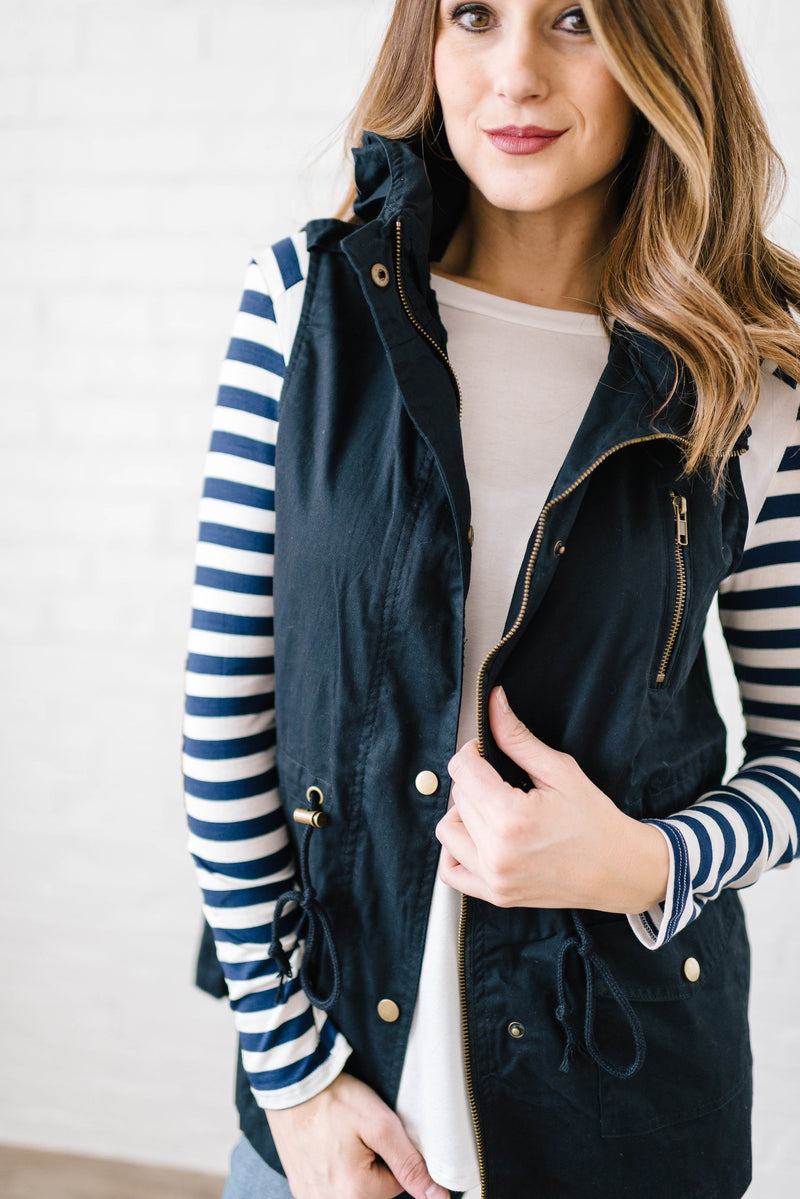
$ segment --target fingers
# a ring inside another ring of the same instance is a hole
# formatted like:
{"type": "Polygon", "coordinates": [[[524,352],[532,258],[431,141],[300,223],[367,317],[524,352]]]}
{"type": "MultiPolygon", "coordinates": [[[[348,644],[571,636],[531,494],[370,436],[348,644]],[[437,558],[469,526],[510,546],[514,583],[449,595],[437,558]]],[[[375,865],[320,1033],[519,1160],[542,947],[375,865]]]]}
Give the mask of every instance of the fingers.
{"type": "Polygon", "coordinates": [[[495,844],[495,838],[490,835],[480,851],[455,808],[450,810],[437,826],[436,835],[444,848],[440,857],[439,876],[445,884],[462,893],[501,907],[509,906],[516,898],[517,893],[505,863],[511,860],[507,850],[495,844]],[[499,872],[491,866],[494,859],[500,864],[499,872]]]}
{"type": "Polygon", "coordinates": [[[438,824],[435,830],[435,835],[442,845],[446,853],[457,863],[465,867],[473,873],[479,865],[477,848],[473,839],[463,822],[456,808],[451,808],[438,824]]]}
{"type": "Polygon", "coordinates": [[[400,1119],[391,1112],[386,1120],[382,1121],[370,1141],[370,1148],[379,1154],[402,1189],[415,1199],[449,1199],[449,1192],[433,1182],[422,1157],[410,1141],[400,1119]]]}
{"type": "MultiPolygon", "coordinates": [[[[448,767],[453,783],[451,792],[452,806],[437,829],[436,835],[461,863],[475,873],[481,873],[475,847],[483,848],[494,840],[512,805],[524,793],[515,791],[479,753],[476,741],[465,744],[450,762],[448,767]]],[[[530,806],[530,800],[525,796],[525,804],[530,806]]]]}
{"type": "Polygon", "coordinates": [[[546,767],[548,756],[556,753],[534,736],[512,711],[502,687],[496,687],[491,692],[488,705],[490,727],[496,743],[503,753],[526,771],[535,782],[539,779],[542,767],[546,767]]]}
{"type": "Polygon", "coordinates": [[[300,1199],[320,1199],[333,1195],[347,1196],[351,1199],[391,1199],[406,1190],[415,1199],[449,1199],[448,1193],[433,1183],[422,1158],[410,1141],[399,1118],[370,1087],[343,1072],[318,1095],[292,1108],[268,1112],[268,1120],[293,1194],[300,1199]]]}
{"type": "Polygon", "coordinates": [[[466,895],[492,903],[493,899],[488,887],[479,876],[472,873],[457,860],[445,847],[440,858],[439,876],[445,884],[461,894],[466,895]]]}
{"type": "Polygon", "coordinates": [[[491,809],[493,797],[502,802],[506,800],[511,788],[480,754],[476,742],[472,741],[467,744],[451,759],[448,768],[453,784],[451,795],[453,803],[476,837],[488,826],[492,824],[493,817],[491,809]]]}

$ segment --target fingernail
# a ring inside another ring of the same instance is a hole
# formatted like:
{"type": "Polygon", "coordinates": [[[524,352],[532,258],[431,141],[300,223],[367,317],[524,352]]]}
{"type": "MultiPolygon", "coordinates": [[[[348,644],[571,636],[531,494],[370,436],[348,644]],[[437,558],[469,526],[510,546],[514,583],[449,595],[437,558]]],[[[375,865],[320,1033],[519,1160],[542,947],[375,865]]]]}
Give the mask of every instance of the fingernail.
{"type": "Polygon", "coordinates": [[[511,710],[504,690],[500,685],[496,689],[497,700],[500,707],[503,712],[507,713],[511,710]]]}

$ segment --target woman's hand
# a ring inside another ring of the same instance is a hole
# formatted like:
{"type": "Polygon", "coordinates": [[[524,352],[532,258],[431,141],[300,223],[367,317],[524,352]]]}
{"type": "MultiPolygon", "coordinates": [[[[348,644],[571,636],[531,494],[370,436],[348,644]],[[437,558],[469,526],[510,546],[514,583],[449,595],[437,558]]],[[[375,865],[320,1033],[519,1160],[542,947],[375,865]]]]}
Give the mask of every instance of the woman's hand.
{"type": "Polygon", "coordinates": [[[423,1159],[411,1143],[398,1116],[365,1084],[346,1074],[341,1074],[324,1091],[295,1107],[267,1113],[271,1131],[294,1199],[332,1199],[335,1195],[354,1199],[391,1199],[405,1191],[416,1199],[449,1199],[448,1192],[433,1183],[423,1159]]]}
{"type": "Polygon", "coordinates": [[[585,775],[574,760],[539,741],[511,711],[502,688],[494,688],[489,701],[490,728],[500,749],[528,773],[535,786],[529,793],[508,785],[480,755],[475,741],[468,743],[451,759],[452,805],[435,831],[444,848],[439,875],[454,889],[501,907],[585,908],[618,913],[639,913],[664,900],[669,876],[669,854],[665,840],[657,829],[626,816],[585,775]]]}

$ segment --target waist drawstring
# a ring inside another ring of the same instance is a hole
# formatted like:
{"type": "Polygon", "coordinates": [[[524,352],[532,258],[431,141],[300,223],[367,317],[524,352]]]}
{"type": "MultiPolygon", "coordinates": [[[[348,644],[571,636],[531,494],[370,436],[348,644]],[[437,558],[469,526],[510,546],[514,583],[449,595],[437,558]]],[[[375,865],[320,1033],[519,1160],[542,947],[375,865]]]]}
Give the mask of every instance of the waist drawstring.
{"type": "Polygon", "coordinates": [[[278,931],[283,910],[289,903],[295,903],[301,912],[296,931],[297,940],[305,938],[305,946],[299,970],[299,981],[310,1002],[321,1010],[329,1010],[338,1000],[341,988],[340,967],[329,921],[310,881],[308,858],[310,839],[317,825],[308,823],[301,840],[299,854],[300,888],[284,891],[276,900],[272,924],[273,938],[268,954],[278,963],[278,983],[276,1003],[281,1004],[288,998],[286,984],[293,976],[289,958],[281,943],[278,931]],[[308,967],[320,933],[330,958],[332,973],[332,983],[327,995],[320,995],[314,989],[309,978],[308,967]]]}
{"type": "MultiPolygon", "coordinates": [[[[608,965],[595,949],[579,913],[573,909],[571,915],[577,935],[566,938],[561,947],[557,962],[557,984],[558,1004],[555,1015],[565,1032],[566,1045],[559,1071],[568,1072],[578,1043],[569,1013],[565,964],[569,951],[575,951],[583,964],[586,982],[584,1024],[584,1040],[587,1051],[596,1064],[613,1076],[622,1079],[630,1077],[641,1068],[645,1055],[645,1038],[639,1019],[608,965]],[[619,1066],[607,1059],[598,1046],[595,1035],[596,994],[595,971],[600,975],[628,1025],[634,1044],[634,1057],[627,1066],[619,1066]]],[[[321,1010],[329,1010],[338,1000],[341,988],[340,966],[329,921],[310,881],[309,860],[310,839],[317,825],[309,824],[304,830],[299,853],[300,887],[283,892],[276,901],[273,918],[273,939],[268,952],[278,965],[278,983],[276,1003],[281,1004],[288,998],[286,982],[294,976],[289,959],[277,933],[284,908],[294,902],[301,912],[296,931],[297,940],[305,938],[305,947],[299,970],[300,983],[310,1002],[321,1010]],[[308,968],[320,933],[330,958],[332,981],[327,995],[319,995],[310,983],[308,968]]]]}
{"type": "Polygon", "coordinates": [[[577,935],[566,938],[562,945],[557,962],[557,981],[558,1003],[555,1015],[565,1031],[566,1047],[559,1069],[565,1073],[569,1071],[572,1058],[578,1046],[573,1026],[568,1013],[567,990],[565,964],[568,953],[574,950],[582,962],[586,981],[584,1025],[584,1039],[587,1052],[597,1065],[616,1078],[629,1078],[639,1070],[643,1063],[646,1049],[644,1034],[638,1017],[607,964],[595,949],[579,913],[573,909],[571,914],[577,935]],[[599,1050],[595,1035],[596,990],[595,971],[600,975],[628,1025],[633,1039],[635,1052],[632,1061],[626,1066],[615,1065],[599,1050]]]}

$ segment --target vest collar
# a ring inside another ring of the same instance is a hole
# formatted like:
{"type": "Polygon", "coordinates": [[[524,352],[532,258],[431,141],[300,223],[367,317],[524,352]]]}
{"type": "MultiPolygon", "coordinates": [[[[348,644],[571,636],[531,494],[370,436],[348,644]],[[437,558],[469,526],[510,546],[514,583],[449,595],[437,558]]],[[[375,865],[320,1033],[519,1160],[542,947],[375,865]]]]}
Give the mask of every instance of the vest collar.
{"type": "MultiPolygon", "coordinates": [[[[402,220],[405,263],[413,284],[411,290],[418,319],[440,343],[444,333],[431,304],[429,264],[442,256],[466,203],[469,183],[457,164],[426,146],[419,138],[407,141],[390,139],[367,131],[354,155],[357,198],[353,207],[358,225],[320,220],[308,226],[309,248],[344,249],[354,267],[373,260],[382,242],[387,256],[394,242],[396,221],[402,220]]],[[[557,486],[566,483],[609,447],[653,432],[677,438],[687,435],[695,405],[694,386],[686,369],[678,369],[669,350],[653,338],[616,321],[612,334],[608,363],[589,406],[581,430],[559,474],[557,486]]]]}
{"type": "Polygon", "coordinates": [[[307,228],[309,248],[331,249],[345,239],[359,240],[359,230],[367,225],[390,235],[397,220],[402,218],[405,240],[412,252],[414,273],[422,292],[426,292],[429,263],[442,257],[465,208],[469,186],[466,177],[454,161],[433,150],[420,139],[395,140],[365,130],[362,136],[362,144],[353,150],[357,196],[353,206],[358,227],[339,221],[313,221],[307,228]]]}
{"type": "MultiPolygon", "coordinates": [[[[423,297],[429,292],[429,263],[440,259],[464,210],[468,194],[468,181],[458,165],[417,138],[407,141],[390,139],[366,130],[361,145],[353,150],[357,196],[354,206],[358,227],[338,222],[313,222],[309,229],[310,247],[336,240],[360,241],[359,232],[366,226],[393,239],[395,222],[402,219],[403,236],[416,286],[423,297]]],[[[684,435],[694,409],[694,387],[685,369],[676,376],[675,364],[669,351],[655,339],[617,322],[613,331],[610,360],[628,358],[628,374],[638,379],[640,397],[645,399],[648,423],[653,431],[684,435]]]]}

